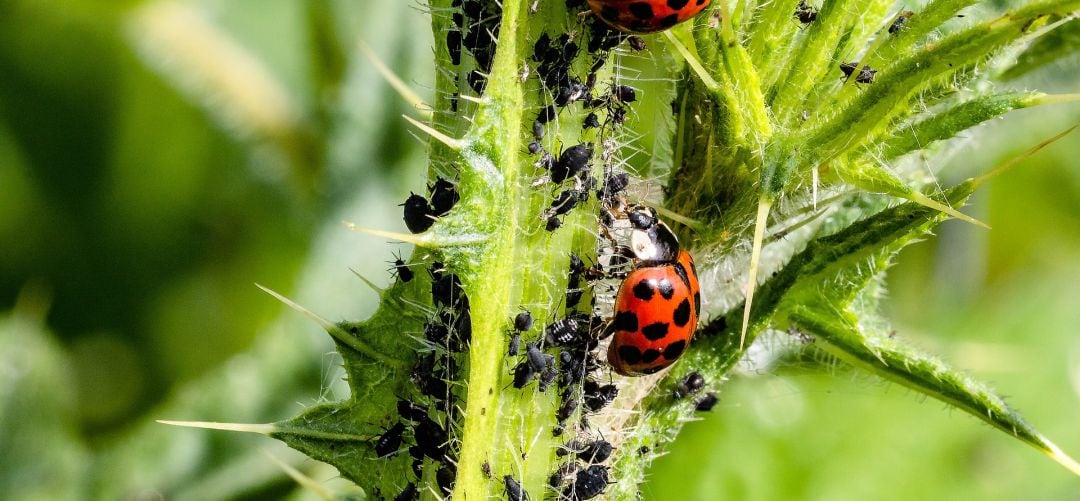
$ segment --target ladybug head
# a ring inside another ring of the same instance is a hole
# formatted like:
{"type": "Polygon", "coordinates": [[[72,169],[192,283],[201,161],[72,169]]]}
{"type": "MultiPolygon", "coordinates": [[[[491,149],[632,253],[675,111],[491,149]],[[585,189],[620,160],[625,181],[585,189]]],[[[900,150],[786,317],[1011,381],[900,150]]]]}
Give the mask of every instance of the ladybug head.
{"type": "Polygon", "coordinates": [[[630,208],[627,216],[634,229],[631,235],[631,248],[636,258],[647,263],[668,263],[677,260],[680,248],[677,238],[668,226],[657,217],[654,210],[646,206],[635,205],[630,208]]]}

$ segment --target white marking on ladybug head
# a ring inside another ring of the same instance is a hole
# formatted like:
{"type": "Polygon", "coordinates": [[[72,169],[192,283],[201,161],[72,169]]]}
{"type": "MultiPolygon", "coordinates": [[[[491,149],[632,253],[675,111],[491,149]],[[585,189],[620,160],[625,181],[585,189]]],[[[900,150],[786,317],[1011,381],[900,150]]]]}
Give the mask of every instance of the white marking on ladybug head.
{"type": "Polygon", "coordinates": [[[654,239],[650,236],[649,232],[641,230],[635,230],[631,232],[630,247],[637,259],[645,261],[656,260],[659,250],[654,239]]]}

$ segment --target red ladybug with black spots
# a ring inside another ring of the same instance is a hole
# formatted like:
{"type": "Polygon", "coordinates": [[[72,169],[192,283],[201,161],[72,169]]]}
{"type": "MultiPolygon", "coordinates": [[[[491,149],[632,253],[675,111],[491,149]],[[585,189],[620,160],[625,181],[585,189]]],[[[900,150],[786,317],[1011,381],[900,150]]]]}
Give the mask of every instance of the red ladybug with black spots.
{"type": "Polygon", "coordinates": [[[677,24],[691,19],[709,6],[711,0],[587,0],[594,14],[607,24],[619,30],[634,33],[650,33],[666,30],[677,24]]]}
{"type": "Polygon", "coordinates": [[[700,314],[700,289],[693,258],[688,252],[680,249],[676,238],[669,228],[647,208],[633,208],[629,218],[634,228],[630,246],[638,259],[635,268],[621,283],[615,302],[615,313],[612,325],[614,336],[608,351],[609,363],[617,373],[626,376],[638,376],[656,373],[674,363],[686,349],[694,334],[700,314]]]}

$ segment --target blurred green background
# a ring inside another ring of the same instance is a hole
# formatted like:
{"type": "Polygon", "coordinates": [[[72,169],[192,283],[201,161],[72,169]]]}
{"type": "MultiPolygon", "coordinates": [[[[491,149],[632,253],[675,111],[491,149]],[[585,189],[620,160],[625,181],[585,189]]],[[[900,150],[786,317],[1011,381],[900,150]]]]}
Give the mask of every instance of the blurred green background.
{"type": "MultiPolygon", "coordinates": [[[[374,309],[376,297],[349,269],[383,284],[390,280],[386,262],[407,249],[345,230],[342,219],[382,228],[401,228],[398,202],[423,186],[424,145],[409,134],[399,115],[416,112],[395,95],[359,50],[361,38],[423,96],[431,95],[431,37],[422,7],[402,0],[247,0],[178,2],[9,0],[0,2],[0,243],[0,471],[0,499],[306,497],[264,451],[339,489],[348,489],[331,471],[260,437],[167,428],[153,418],[264,422],[290,417],[309,404],[346,395],[331,344],[317,327],[255,288],[255,281],[292,297],[328,319],[360,318],[374,309]]],[[[717,410],[687,428],[668,454],[657,462],[643,491],[646,499],[1080,499],[1080,481],[1033,450],[941,404],[827,360],[795,360],[744,372],[725,387],[717,410]]],[[[901,335],[995,385],[1040,429],[1070,453],[1080,454],[1080,279],[1080,143],[1074,134],[1032,158],[979,193],[969,211],[995,228],[988,232],[950,221],[936,237],[907,249],[890,273],[890,315],[901,335]]],[[[986,170],[1080,120],[1080,107],[1074,104],[1019,112],[973,131],[953,149],[948,165],[932,165],[944,183],[986,170]]],[[[1074,54],[1008,84],[1060,93],[1079,92],[1080,57],[1074,54]]]]}

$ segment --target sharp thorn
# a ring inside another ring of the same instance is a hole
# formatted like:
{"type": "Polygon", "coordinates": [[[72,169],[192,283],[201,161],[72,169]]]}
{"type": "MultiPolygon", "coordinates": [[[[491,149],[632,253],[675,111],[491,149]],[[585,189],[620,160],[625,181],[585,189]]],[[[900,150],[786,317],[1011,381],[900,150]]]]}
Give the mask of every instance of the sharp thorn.
{"type": "Polygon", "coordinates": [[[357,270],[350,268],[350,271],[362,281],[377,293],[381,295],[386,289],[380,287],[359,273],[357,270]]]}
{"type": "Polygon", "coordinates": [[[453,150],[458,150],[462,149],[463,145],[462,141],[450,137],[428,125],[413,118],[407,115],[402,116],[413,125],[433,138],[437,140],[453,150]]]}
{"type": "Polygon", "coordinates": [[[335,499],[334,493],[323,485],[301,472],[291,465],[285,462],[264,449],[260,449],[263,454],[280,468],[299,485],[309,490],[321,498],[328,501],[335,499]]]}
{"type": "Polygon", "coordinates": [[[349,230],[355,231],[393,240],[412,244],[418,247],[426,248],[430,248],[434,247],[430,239],[424,236],[426,234],[409,234],[376,229],[360,226],[347,220],[343,222],[349,230]]]}
{"type": "Polygon", "coordinates": [[[255,285],[281,302],[292,309],[304,315],[314,321],[327,331],[334,329],[339,329],[336,325],[278,293],[268,288],[256,283],[255,285]]]}
{"type": "Polygon", "coordinates": [[[155,420],[159,423],[174,426],[231,431],[254,433],[265,435],[269,435],[278,429],[274,424],[229,423],[197,421],[165,420],[155,420]]]}
{"type": "Polygon", "coordinates": [[[1002,164],[988,172],[974,179],[975,186],[978,186],[995,177],[1007,171],[1022,161],[1032,156],[1041,150],[1064,137],[1080,126],[1080,124],[1071,127],[1041,142],[1018,155],[1006,161],[1002,164]]]}
{"type": "Polygon", "coordinates": [[[380,74],[403,99],[420,112],[424,114],[425,118],[430,118],[432,114],[431,107],[399,77],[393,72],[363,40],[359,40],[359,48],[372,63],[380,74]]]}
{"type": "Polygon", "coordinates": [[[740,332],[739,350],[743,349],[749,324],[753,299],[757,283],[756,279],[760,262],[760,258],[768,216],[772,203],[762,196],[759,202],[755,226],[751,257],[746,286],[746,297],[744,307],[742,324],[740,332]]]}

